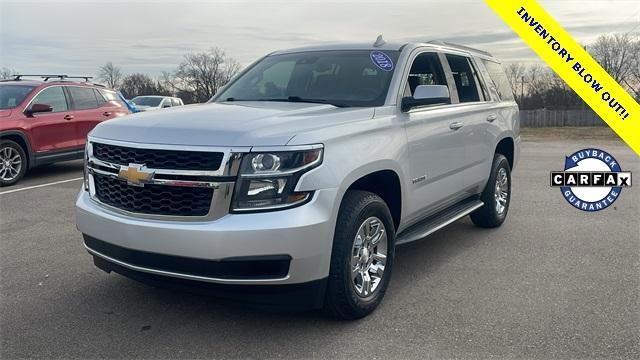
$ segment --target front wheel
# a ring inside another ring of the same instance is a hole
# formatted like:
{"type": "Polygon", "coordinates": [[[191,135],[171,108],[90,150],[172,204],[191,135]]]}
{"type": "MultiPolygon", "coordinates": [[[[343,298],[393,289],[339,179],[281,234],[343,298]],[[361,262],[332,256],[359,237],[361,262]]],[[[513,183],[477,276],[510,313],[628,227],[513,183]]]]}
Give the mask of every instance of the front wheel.
{"type": "Polygon", "coordinates": [[[511,194],[511,175],[509,161],[501,154],[495,154],[494,157],[490,177],[480,199],[486,204],[475,212],[470,215],[472,222],[477,226],[487,228],[492,228],[500,226],[504,221],[509,209],[511,194]]]}
{"type": "Polygon", "coordinates": [[[388,207],[382,199],[373,193],[362,191],[347,191],[340,208],[334,239],[329,276],[325,301],[325,311],[337,317],[344,319],[355,319],[363,317],[374,311],[381,301],[387,288],[390,278],[393,265],[395,241],[395,228],[388,207]]]}
{"type": "Polygon", "coordinates": [[[20,145],[13,141],[9,140],[2,140],[0,144],[0,186],[8,186],[17,183],[25,174],[27,166],[27,160],[25,152],[20,145]]]}

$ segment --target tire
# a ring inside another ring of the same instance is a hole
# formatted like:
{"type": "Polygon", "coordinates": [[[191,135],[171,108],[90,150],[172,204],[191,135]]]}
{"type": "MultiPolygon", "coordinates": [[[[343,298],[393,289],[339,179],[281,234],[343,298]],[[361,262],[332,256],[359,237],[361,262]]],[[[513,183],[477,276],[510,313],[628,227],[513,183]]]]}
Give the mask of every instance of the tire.
{"type": "Polygon", "coordinates": [[[476,226],[484,228],[494,228],[502,225],[508,213],[511,196],[511,172],[509,163],[505,156],[501,154],[495,154],[494,157],[490,177],[480,198],[485,205],[470,215],[471,220],[476,226]]]}
{"type": "Polygon", "coordinates": [[[26,172],[28,164],[28,160],[25,152],[19,144],[10,140],[1,140],[0,145],[0,187],[9,186],[15,184],[23,177],[26,172]]]}
{"type": "Polygon", "coordinates": [[[325,297],[324,310],[331,315],[343,319],[351,320],[361,318],[373,312],[382,300],[389,283],[393,267],[395,249],[395,228],[390,212],[385,202],[378,196],[370,192],[350,190],[346,193],[340,207],[333,243],[331,258],[330,270],[325,297]],[[355,241],[364,237],[364,241],[355,241]],[[386,258],[382,258],[385,250],[386,258]]]}

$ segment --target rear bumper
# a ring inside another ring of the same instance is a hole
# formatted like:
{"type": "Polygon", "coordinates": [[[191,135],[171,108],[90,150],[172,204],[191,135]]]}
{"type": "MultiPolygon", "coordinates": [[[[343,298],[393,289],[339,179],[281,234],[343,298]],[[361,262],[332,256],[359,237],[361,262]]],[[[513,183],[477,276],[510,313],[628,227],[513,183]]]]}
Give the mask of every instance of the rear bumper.
{"type": "Polygon", "coordinates": [[[76,204],[76,221],[78,229],[89,239],[94,239],[100,242],[85,241],[85,247],[96,258],[109,263],[118,269],[126,269],[127,274],[131,272],[167,278],[176,278],[198,282],[238,285],[284,285],[306,283],[326,278],[328,274],[336,212],[334,208],[336,189],[318,190],[310,202],[300,207],[282,211],[248,214],[229,214],[213,221],[161,221],[132,217],[111,210],[97,203],[84,190],[79,195],[76,204]],[[231,261],[248,261],[250,269],[244,269],[236,263],[229,267],[231,261]],[[274,261],[266,264],[263,260],[274,261]]]}

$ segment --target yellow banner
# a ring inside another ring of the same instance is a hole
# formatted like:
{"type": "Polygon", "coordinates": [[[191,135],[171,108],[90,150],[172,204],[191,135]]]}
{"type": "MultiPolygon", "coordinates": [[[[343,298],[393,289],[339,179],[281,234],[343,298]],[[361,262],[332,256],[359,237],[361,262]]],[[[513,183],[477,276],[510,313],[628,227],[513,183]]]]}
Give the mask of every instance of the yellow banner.
{"type": "Polygon", "coordinates": [[[534,0],[484,0],[572,89],[636,152],[640,156],[640,106],[560,25],[534,0]]]}

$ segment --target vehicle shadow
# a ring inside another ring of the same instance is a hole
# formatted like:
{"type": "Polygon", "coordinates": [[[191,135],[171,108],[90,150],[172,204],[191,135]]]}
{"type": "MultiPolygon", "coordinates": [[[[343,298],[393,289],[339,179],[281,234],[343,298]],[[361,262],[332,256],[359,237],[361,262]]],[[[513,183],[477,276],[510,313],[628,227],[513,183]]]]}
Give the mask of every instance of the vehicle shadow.
{"type": "Polygon", "coordinates": [[[71,178],[82,176],[83,164],[83,160],[72,160],[74,161],[69,161],[51,164],[38,167],[28,170],[23,179],[14,186],[21,187],[35,185],[54,181],[65,180],[71,178]]]}

